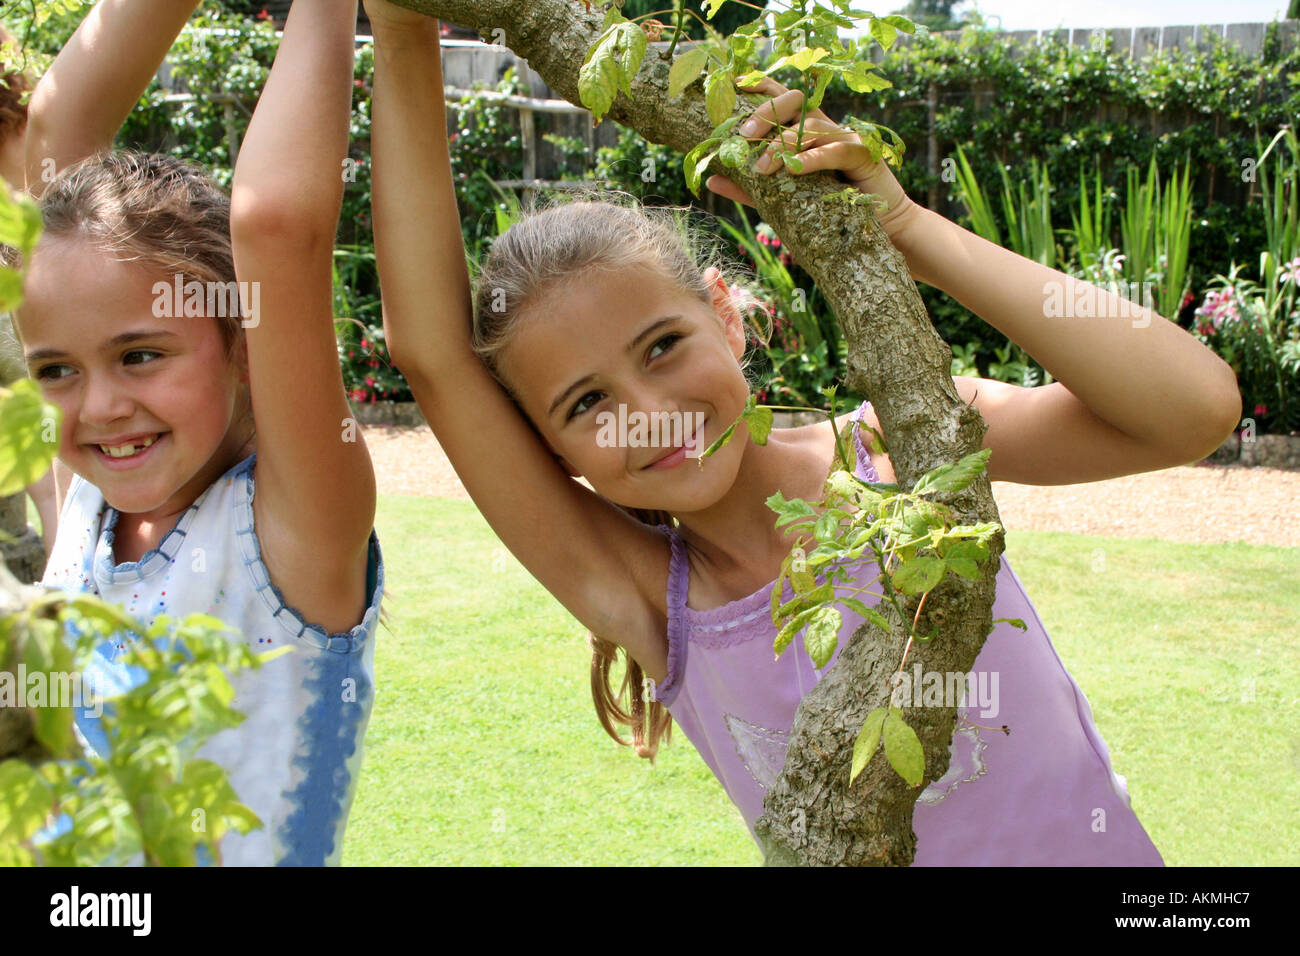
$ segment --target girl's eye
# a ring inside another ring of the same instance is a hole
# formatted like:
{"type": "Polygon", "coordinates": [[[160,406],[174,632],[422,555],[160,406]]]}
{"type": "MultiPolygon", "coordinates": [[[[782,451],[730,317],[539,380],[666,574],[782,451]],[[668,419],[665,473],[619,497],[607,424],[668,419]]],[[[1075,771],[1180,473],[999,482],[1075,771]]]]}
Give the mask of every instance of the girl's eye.
{"type": "Polygon", "coordinates": [[[593,405],[603,393],[596,391],[591,391],[581,396],[571,409],[568,416],[570,420],[577,415],[582,413],[593,405]],[[589,404],[585,404],[590,397],[594,400],[589,404]]]}
{"type": "Polygon", "coordinates": [[[163,353],[152,350],[134,350],[125,354],[125,358],[129,358],[130,356],[147,355],[161,356],[163,353]]]}
{"type": "Polygon", "coordinates": [[[655,350],[667,344],[663,352],[669,351],[673,348],[677,341],[683,337],[677,333],[671,333],[658,340],[652,347],[650,351],[650,357],[655,357],[655,350]]]}
{"type": "Polygon", "coordinates": [[[54,380],[60,379],[66,376],[55,376],[47,374],[54,370],[68,368],[68,366],[62,365],[48,365],[40,369],[35,373],[34,377],[37,381],[54,380]]]}

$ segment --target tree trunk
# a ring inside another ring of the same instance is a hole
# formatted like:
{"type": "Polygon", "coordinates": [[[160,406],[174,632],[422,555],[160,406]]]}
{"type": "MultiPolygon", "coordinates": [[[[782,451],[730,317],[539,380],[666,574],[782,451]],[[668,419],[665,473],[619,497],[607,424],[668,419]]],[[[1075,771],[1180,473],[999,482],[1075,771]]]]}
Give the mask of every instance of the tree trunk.
{"type": "MultiPolygon", "coordinates": [[[[904,260],[864,206],[822,200],[845,185],[826,174],[759,176],[748,170],[726,170],[715,159],[712,171],[726,174],[753,198],[759,214],[776,229],[787,249],[815,281],[841,321],[848,345],[848,386],[870,397],[889,442],[891,459],[902,487],[909,489],[924,472],[979,450],[986,427],[977,411],[961,402],[950,374],[950,350],[934,330],[904,260]]],[[[890,634],[866,624],[854,634],[835,665],[803,700],[796,715],[782,775],[769,790],[756,828],[767,864],[860,865],[911,865],[916,850],[911,818],[917,796],[947,770],[956,717],[955,707],[907,707],[902,711],[926,750],[925,776],[920,787],[908,787],[879,753],[850,787],[849,778],[854,740],[868,713],[889,703],[890,679],[902,660],[905,631],[886,601],[878,607],[893,623],[890,634]]],[[[477,29],[485,38],[502,29],[506,43],[561,96],[579,105],[578,71],[602,28],[603,6],[571,0],[396,0],[401,6],[477,29]]],[[[926,671],[969,673],[988,633],[1003,542],[1000,534],[993,539],[984,578],[975,582],[949,574],[928,596],[918,626],[925,634],[937,625],[940,636],[910,652],[926,671]]],[[[667,44],[651,45],[632,85],[632,95],[619,94],[608,116],[648,139],[686,152],[712,132],[700,83],[669,101],[667,44]]],[[[962,524],[1000,520],[985,474],[962,491],[942,498],[962,524]]],[[[914,615],[918,599],[906,598],[903,608],[914,615]]]]}

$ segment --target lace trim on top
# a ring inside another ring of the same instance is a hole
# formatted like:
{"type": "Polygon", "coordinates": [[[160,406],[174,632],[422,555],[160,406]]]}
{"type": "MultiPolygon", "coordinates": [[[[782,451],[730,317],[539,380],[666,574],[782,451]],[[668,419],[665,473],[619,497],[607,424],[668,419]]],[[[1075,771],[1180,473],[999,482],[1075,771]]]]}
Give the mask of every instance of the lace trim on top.
{"type": "MultiPolygon", "coordinates": [[[[685,543],[674,527],[659,524],[657,528],[668,536],[671,550],[667,597],[668,625],[668,672],[664,683],[655,689],[655,699],[666,706],[675,698],[685,666],[688,642],[692,641],[702,648],[717,649],[740,643],[753,637],[750,626],[753,622],[770,616],[771,593],[775,580],[752,594],[712,609],[698,610],[687,607],[689,591],[689,568],[685,543]]],[[[868,481],[879,482],[880,478],[855,428],[854,439],[859,470],[865,472],[868,481]]],[[[863,402],[849,418],[858,422],[869,402],[863,402]]],[[[788,581],[783,588],[783,596],[794,597],[788,581]]]]}
{"type": "Polygon", "coordinates": [[[685,543],[670,525],[657,525],[658,529],[666,534],[670,543],[670,563],[667,594],[668,638],[668,666],[665,681],[654,689],[655,700],[667,707],[675,696],[679,686],[679,677],[685,668],[686,645],[683,616],[689,588],[689,569],[685,552],[685,543]]]}

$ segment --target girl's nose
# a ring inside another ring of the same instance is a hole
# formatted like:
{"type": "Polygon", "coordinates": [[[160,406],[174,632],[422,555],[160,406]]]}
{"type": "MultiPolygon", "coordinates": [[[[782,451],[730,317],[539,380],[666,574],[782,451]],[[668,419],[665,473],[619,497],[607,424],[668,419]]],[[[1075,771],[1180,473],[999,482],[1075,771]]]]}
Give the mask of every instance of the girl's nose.
{"type": "Polygon", "coordinates": [[[86,373],[85,384],[82,392],[79,413],[80,420],[92,426],[100,427],[130,416],[135,404],[129,395],[121,389],[107,376],[86,373]]]}

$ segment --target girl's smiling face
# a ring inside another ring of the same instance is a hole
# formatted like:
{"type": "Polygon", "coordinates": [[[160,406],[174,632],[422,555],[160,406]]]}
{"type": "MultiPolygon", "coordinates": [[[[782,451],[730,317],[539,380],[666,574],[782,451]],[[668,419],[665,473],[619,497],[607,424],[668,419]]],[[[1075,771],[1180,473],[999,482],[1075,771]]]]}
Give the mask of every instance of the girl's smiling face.
{"type": "Polygon", "coordinates": [[[25,299],[18,315],[29,373],[49,400],[63,411],[58,457],[72,470],[101,490],[109,504],[121,512],[162,519],[182,511],[231,464],[249,436],[241,432],[237,408],[241,384],[248,374],[226,357],[222,335],[215,318],[155,318],[155,283],[173,281],[156,266],[142,261],[120,261],[83,239],[59,238],[42,242],[32,260],[25,285],[25,299]],[[118,460],[101,450],[100,443],[124,443],[136,438],[136,455],[118,460]],[[140,452],[138,444],[155,435],[154,444],[140,452]]]}
{"type": "Polygon", "coordinates": [[[747,441],[747,430],[739,428],[728,445],[702,463],[681,454],[663,461],[673,449],[661,443],[667,433],[650,426],[640,441],[634,429],[636,422],[681,422],[680,434],[698,453],[709,446],[743,412],[750,390],[739,363],[745,344],[743,324],[725,283],[714,269],[706,272],[712,294],[711,305],[679,287],[658,270],[648,265],[624,270],[593,269],[546,290],[539,301],[528,305],[500,359],[500,372],[529,418],[571,474],[584,476],[596,491],[621,506],[682,512],[700,511],[719,501],[733,485],[747,441]],[[616,426],[620,417],[628,424],[621,434],[616,426]]]}

